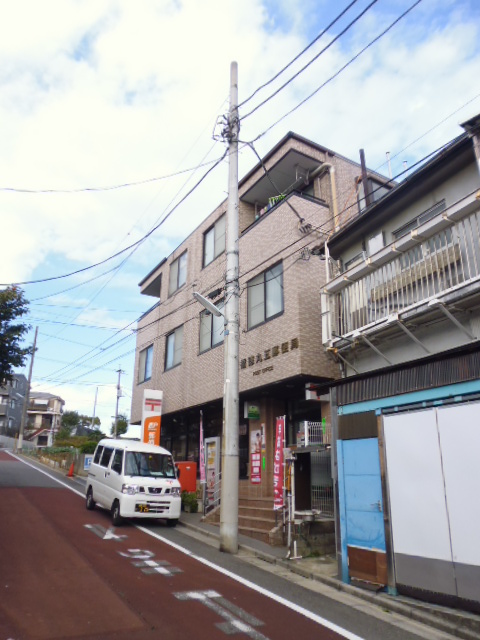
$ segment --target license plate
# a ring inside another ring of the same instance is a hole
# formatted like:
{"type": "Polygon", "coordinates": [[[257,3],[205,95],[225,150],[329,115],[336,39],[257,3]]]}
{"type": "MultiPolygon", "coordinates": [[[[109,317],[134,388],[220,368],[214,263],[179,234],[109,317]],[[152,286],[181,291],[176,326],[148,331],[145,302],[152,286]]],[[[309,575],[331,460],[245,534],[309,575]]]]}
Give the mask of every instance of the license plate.
{"type": "Polygon", "coordinates": [[[145,504],[136,504],[135,509],[136,512],[145,513],[149,512],[149,506],[145,504]]]}

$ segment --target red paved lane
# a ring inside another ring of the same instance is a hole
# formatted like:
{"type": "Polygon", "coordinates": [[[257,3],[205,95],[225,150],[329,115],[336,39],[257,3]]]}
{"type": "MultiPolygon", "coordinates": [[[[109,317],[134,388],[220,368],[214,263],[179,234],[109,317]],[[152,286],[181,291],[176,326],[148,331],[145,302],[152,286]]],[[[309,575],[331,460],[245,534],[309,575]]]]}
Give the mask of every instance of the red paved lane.
{"type": "MultiPolygon", "coordinates": [[[[137,640],[160,637],[164,638],[227,639],[233,629],[238,637],[276,640],[293,636],[333,640],[342,637],[301,615],[242,585],[130,525],[115,529],[103,540],[103,534],[111,528],[109,515],[103,511],[87,512],[82,499],[65,488],[3,487],[0,492],[0,640],[51,640],[65,638],[114,638],[120,640],[137,640]],[[112,538],[111,533],[127,538],[112,538]]],[[[0,464],[5,455],[0,452],[0,464]]]]}

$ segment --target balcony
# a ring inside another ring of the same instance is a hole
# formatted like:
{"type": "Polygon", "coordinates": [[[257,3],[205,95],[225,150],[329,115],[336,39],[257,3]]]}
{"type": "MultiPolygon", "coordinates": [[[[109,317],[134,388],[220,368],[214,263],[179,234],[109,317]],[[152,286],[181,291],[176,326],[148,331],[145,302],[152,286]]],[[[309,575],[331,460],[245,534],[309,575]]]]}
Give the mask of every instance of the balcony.
{"type": "MultiPolygon", "coordinates": [[[[460,218],[458,208],[447,211],[407,234],[332,280],[324,287],[328,300],[323,295],[324,343],[328,346],[344,346],[356,340],[360,334],[364,336],[388,330],[420,315],[446,317],[455,322],[455,314],[465,312],[480,300],[480,210],[477,203],[470,198],[464,204],[468,214],[460,218]],[[454,313],[447,310],[453,306],[454,313]]],[[[405,324],[400,329],[408,331],[405,324]]]]}

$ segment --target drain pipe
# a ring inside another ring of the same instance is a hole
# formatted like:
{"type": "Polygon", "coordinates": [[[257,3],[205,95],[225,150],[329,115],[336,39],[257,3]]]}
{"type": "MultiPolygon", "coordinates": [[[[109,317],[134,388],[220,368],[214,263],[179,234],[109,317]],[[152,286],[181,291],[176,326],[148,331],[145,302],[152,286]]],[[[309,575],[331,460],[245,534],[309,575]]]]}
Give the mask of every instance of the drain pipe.
{"type": "Polygon", "coordinates": [[[336,231],[338,228],[338,210],[337,191],[336,186],[335,167],[330,163],[324,163],[313,170],[309,176],[309,179],[314,179],[321,176],[325,171],[328,171],[330,176],[332,196],[334,228],[336,231]]]}

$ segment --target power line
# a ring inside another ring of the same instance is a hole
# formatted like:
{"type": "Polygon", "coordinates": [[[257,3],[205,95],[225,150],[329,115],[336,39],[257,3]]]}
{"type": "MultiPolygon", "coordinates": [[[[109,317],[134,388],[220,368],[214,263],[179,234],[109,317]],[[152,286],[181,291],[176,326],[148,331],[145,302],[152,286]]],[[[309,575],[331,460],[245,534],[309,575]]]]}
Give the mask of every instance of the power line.
{"type": "Polygon", "coordinates": [[[318,34],[314,40],[310,42],[307,46],[269,80],[260,86],[248,97],[238,105],[239,108],[243,106],[248,102],[259,92],[273,82],[296,61],[324,35],[329,31],[331,27],[335,25],[338,20],[345,15],[348,11],[358,0],[352,0],[348,6],[324,29],[318,34]]]}
{"type": "Polygon", "coordinates": [[[122,189],[130,187],[139,186],[168,179],[179,176],[183,174],[193,172],[208,165],[222,160],[223,158],[201,163],[193,167],[168,174],[163,176],[145,179],[140,181],[128,182],[110,186],[98,187],[85,187],[73,189],[34,189],[7,187],[0,187],[0,191],[27,194],[75,194],[93,192],[103,192],[122,189]]]}
{"type": "Polygon", "coordinates": [[[323,54],[351,28],[359,19],[365,15],[378,0],[372,0],[368,6],[353,20],[336,36],[315,56],[286,82],[282,85],[268,97],[241,118],[242,121],[247,118],[268,102],[287,86],[310,66],[315,61],[323,54]]]}
{"type": "Polygon", "coordinates": [[[141,238],[135,242],[98,263],[79,269],[69,273],[36,280],[27,281],[12,283],[0,283],[0,286],[19,286],[43,283],[66,278],[85,272],[106,263],[115,258],[140,245],[158,229],[170,216],[191,194],[224,159],[227,154],[226,150],[222,157],[216,161],[214,165],[208,169],[196,183],[185,195],[164,217],[157,225],[152,228],[141,238]]]}
{"type": "Polygon", "coordinates": [[[256,137],[253,141],[254,142],[262,137],[273,128],[299,108],[309,100],[334,79],[337,77],[366,51],[385,35],[401,20],[417,6],[423,0],[415,0],[417,1],[398,17],[385,29],[364,47],[334,74],[331,76],[311,93],[294,107],[287,112],[256,137]]]}

